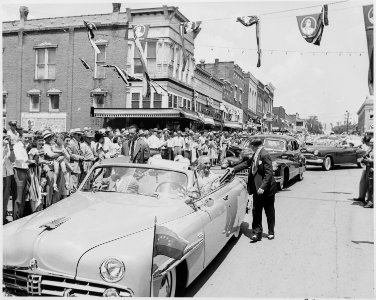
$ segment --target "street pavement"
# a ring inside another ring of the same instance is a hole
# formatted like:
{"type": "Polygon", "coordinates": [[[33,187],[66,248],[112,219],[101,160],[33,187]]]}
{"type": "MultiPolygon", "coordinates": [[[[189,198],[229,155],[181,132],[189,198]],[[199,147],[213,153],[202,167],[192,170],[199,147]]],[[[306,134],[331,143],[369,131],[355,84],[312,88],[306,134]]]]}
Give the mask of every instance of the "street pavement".
{"type": "MultiPolygon", "coordinates": [[[[373,209],[366,209],[350,199],[358,196],[358,184],[362,170],[355,167],[339,167],[328,172],[316,167],[309,167],[303,180],[290,183],[285,190],[276,195],[276,217],[275,240],[268,240],[265,235],[261,242],[254,243],[250,241],[252,218],[251,214],[247,215],[242,225],[242,235],[235,241],[230,241],[208,267],[183,293],[183,297],[209,297],[296,298],[370,298],[374,296],[374,236],[373,209]]],[[[267,225],[264,213],[263,222],[264,233],[267,233],[267,225]]]]}

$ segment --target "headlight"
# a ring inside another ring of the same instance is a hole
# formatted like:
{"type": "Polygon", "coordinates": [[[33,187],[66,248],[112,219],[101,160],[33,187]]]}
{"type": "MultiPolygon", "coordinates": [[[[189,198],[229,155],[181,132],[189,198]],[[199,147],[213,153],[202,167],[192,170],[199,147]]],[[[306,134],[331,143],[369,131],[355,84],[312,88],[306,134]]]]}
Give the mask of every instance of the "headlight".
{"type": "Polygon", "coordinates": [[[111,257],[106,259],[101,263],[100,268],[100,274],[102,278],[103,279],[108,282],[117,282],[121,280],[124,276],[125,272],[125,267],[123,262],[116,258],[111,257]]]}
{"type": "Polygon", "coordinates": [[[276,161],[273,161],[272,163],[273,171],[276,171],[278,169],[278,165],[276,161]]]}
{"type": "Polygon", "coordinates": [[[316,156],[319,155],[319,151],[318,150],[314,150],[314,153],[312,153],[316,156]]]}

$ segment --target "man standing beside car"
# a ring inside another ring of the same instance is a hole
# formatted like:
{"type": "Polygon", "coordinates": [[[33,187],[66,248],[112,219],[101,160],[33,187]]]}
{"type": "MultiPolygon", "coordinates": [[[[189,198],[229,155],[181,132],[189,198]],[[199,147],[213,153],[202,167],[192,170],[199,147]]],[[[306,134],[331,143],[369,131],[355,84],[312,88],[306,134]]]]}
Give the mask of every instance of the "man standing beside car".
{"type": "Polygon", "coordinates": [[[253,215],[253,220],[252,224],[253,234],[251,238],[254,241],[261,241],[263,229],[262,226],[262,211],[264,208],[267,219],[268,227],[268,239],[270,240],[274,239],[275,215],[275,210],[274,205],[275,199],[275,195],[277,191],[277,186],[273,174],[272,160],[270,155],[262,146],[262,140],[257,138],[251,141],[250,145],[254,153],[252,157],[236,166],[232,169],[235,173],[244,169],[250,167],[247,187],[249,195],[253,195],[253,207],[252,211],[253,215]]]}

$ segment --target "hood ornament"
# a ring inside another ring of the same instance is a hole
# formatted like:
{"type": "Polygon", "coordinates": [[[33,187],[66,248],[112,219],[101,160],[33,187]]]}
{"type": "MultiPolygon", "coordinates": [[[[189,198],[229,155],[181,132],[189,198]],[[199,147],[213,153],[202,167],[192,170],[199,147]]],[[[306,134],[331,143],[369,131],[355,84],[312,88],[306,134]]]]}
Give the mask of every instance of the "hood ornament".
{"type": "Polygon", "coordinates": [[[29,268],[30,270],[34,270],[38,268],[37,261],[35,258],[32,258],[29,263],[29,268]]]}
{"type": "Polygon", "coordinates": [[[57,219],[56,219],[49,222],[40,226],[39,228],[44,228],[48,230],[56,229],[58,227],[70,219],[69,217],[62,217],[57,219]]]}

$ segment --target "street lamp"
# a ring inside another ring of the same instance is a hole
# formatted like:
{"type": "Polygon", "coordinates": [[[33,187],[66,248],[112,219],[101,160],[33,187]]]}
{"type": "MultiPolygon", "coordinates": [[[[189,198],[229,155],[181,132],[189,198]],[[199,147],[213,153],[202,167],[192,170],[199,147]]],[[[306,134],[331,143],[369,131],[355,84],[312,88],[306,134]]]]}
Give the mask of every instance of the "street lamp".
{"type": "Polygon", "coordinates": [[[347,127],[346,134],[348,134],[349,120],[349,114],[348,110],[346,110],[346,114],[345,115],[347,127]]]}

